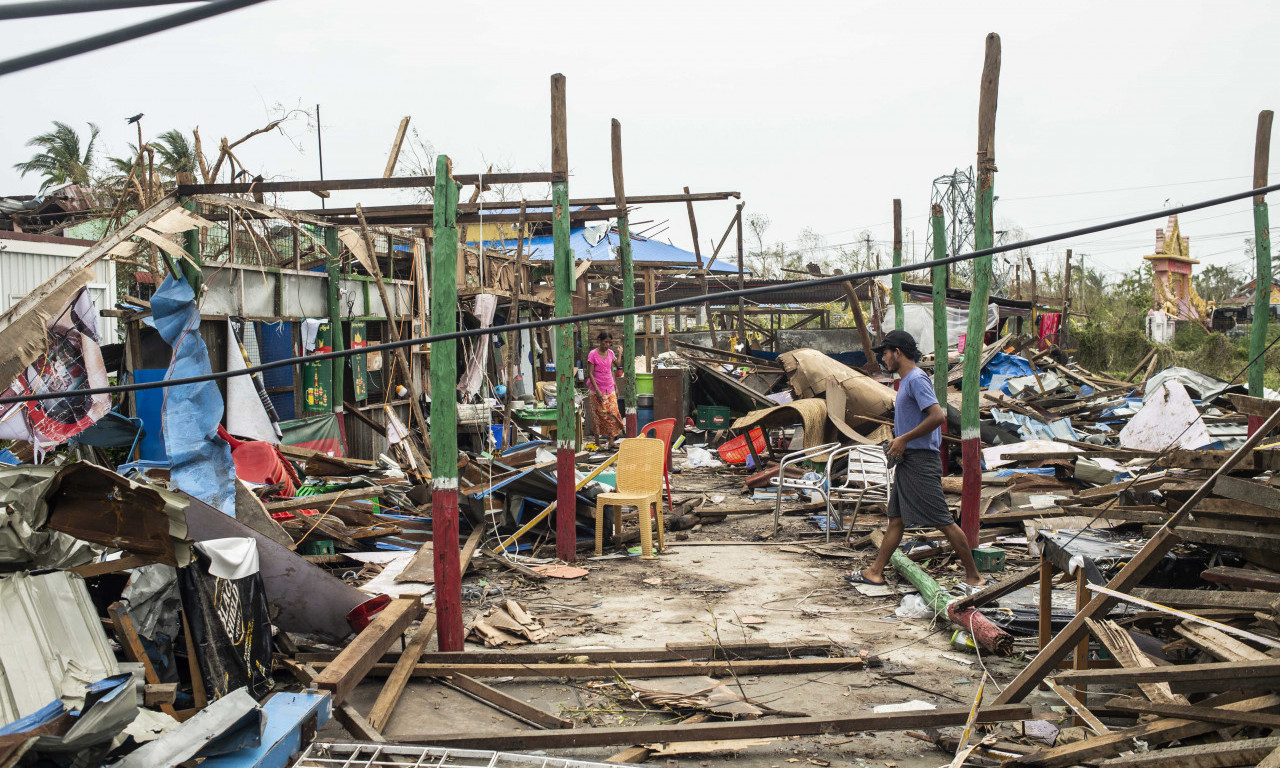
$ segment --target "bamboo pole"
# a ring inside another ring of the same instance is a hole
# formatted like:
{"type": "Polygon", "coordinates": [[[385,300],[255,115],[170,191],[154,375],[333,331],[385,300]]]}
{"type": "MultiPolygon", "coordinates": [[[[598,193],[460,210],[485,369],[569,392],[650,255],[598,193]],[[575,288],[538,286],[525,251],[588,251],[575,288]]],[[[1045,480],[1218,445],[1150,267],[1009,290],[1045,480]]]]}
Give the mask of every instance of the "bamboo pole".
{"type": "MultiPolygon", "coordinates": [[[[615,207],[621,212],[617,225],[619,237],[619,261],[623,291],[623,309],[632,309],[635,305],[634,276],[626,201],[622,157],[620,120],[613,119],[611,125],[611,149],[615,207]]],[[[635,352],[635,316],[622,317],[623,327],[623,343],[622,352],[624,377],[622,389],[626,437],[636,437],[638,428],[637,415],[635,352]]]]}
{"type": "MultiPolygon", "coordinates": [[[[1271,275],[1271,257],[1268,207],[1263,195],[1254,196],[1254,214],[1256,269],[1254,312],[1250,338],[1250,356],[1252,361],[1248,375],[1249,395],[1256,397],[1264,397],[1264,363],[1263,354],[1267,341],[1267,331],[1270,317],[1271,275]]],[[[1254,189],[1267,186],[1269,166],[1269,148],[1273,114],[1270,109],[1259,112],[1255,145],[1254,176],[1254,189]]],[[[1260,418],[1250,417],[1250,435],[1259,426],[1260,418]]]]}
{"type": "MultiPolygon", "coordinates": [[[[979,416],[980,394],[979,376],[987,317],[991,256],[983,256],[974,260],[974,271],[963,365],[961,430],[963,479],[961,510],[961,525],[972,547],[978,546],[981,480],[981,450],[979,416]]],[[[986,49],[980,94],[977,164],[979,185],[975,209],[975,250],[981,250],[993,247],[993,177],[996,170],[994,140],[1001,51],[1000,37],[992,32],[986,39],[986,49]]]]}
{"type": "MultiPolygon", "coordinates": [[[[438,648],[442,651],[462,651],[464,641],[461,599],[461,577],[458,542],[457,405],[456,339],[433,342],[430,368],[432,399],[430,443],[432,451],[432,537],[438,648]]],[[[431,309],[431,329],[433,336],[456,332],[458,324],[456,271],[458,251],[457,206],[459,186],[453,179],[450,159],[444,154],[437,157],[433,218],[431,309]]]]}
{"type": "MultiPolygon", "coordinates": [[[[902,211],[900,199],[893,199],[893,224],[894,228],[893,243],[893,265],[896,269],[902,265],[902,211]]],[[[895,329],[900,330],[904,329],[902,279],[902,273],[894,273],[892,277],[892,297],[895,313],[895,329]]]]}
{"type": "MultiPolygon", "coordinates": [[[[341,321],[340,294],[340,246],[336,227],[327,227],[324,232],[326,253],[325,264],[327,283],[327,303],[330,328],[330,346],[332,351],[341,351],[345,349],[343,329],[341,321]]],[[[343,357],[332,361],[331,398],[345,442],[345,426],[343,422],[344,402],[344,378],[346,361],[343,357]]]]}
{"type": "MultiPolygon", "coordinates": [[[[935,395],[945,413],[947,409],[949,346],[946,301],[946,265],[932,267],[932,293],[934,348],[934,364],[933,375],[935,395]]],[[[931,222],[933,241],[933,256],[936,261],[946,257],[946,241],[943,209],[938,203],[931,206],[931,222]]],[[[948,449],[944,446],[939,448],[942,454],[944,469],[948,464],[947,459],[948,449]]],[[[943,432],[947,431],[944,421],[943,432]]]]}
{"type": "MultiPolygon", "coordinates": [[[[576,411],[574,377],[574,345],[572,324],[564,324],[556,327],[557,465],[557,492],[556,535],[557,557],[568,562],[574,561],[576,552],[575,455],[575,449],[578,417],[576,411]]],[[[570,220],[568,182],[566,79],[561,73],[551,76],[551,125],[553,222],[555,317],[567,317],[572,314],[573,254],[570,244],[570,220]]]]}
{"type": "MultiPolygon", "coordinates": [[[[514,446],[514,438],[512,426],[512,415],[515,397],[515,385],[518,368],[518,354],[520,350],[520,331],[511,331],[508,342],[509,350],[507,370],[507,391],[504,404],[503,445],[498,448],[514,446]]],[[[521,296],[523,289],[523,249],[524,245],[526,202],[522,199],[518,223],[516,256],[513,280],[512,308],[509,322],[518,323],[519,319],[521,296]]]]}
{"type": "MultiPolygon", "coordinates": [[[[736,219],[736,235],[738,278],[737,286],[738,290],[743,290],[745,286],[744,269],[744,249],[742,212],[745,203],[739,203],[736,219]]],[[[739,337],[743,347],[743,352],[747,352],[748,346],[745,322],[744,301],[739,297],[737,307],[739,337]]]]}

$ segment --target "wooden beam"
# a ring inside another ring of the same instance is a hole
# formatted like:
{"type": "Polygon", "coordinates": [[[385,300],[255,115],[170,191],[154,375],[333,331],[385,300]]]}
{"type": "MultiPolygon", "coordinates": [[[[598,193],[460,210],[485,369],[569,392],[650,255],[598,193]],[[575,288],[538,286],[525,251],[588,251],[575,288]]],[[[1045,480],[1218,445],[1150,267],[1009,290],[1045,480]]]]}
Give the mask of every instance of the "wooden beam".
{"type": "Polygon", "coordinates": [[[340,703],[376,664],[377,660],[419,615],[422,609],[420,599],[416,597],[396,599],[378,614],[373,620],[338,656],[335,660],[324,667],[313,681],[317,687],[331,692],[335,703],[340,703]]]}
{"type": "MultiPolygon", "coordinates": [[[[333,715],[350,735],[356,739],[370,742],[383,743],[387,741],[378,730],[372,728],[368,722],[351,703],[345,702],[335,703],[332,709],[333,715]]],[[[285,658],[281,662],[301,682],[307,686],[311,686],[318,673],[314,668],[308,665],[299,663],[291,659],[285,658]]]]}
{"type": "MultiPolygon", "coordinates": [[[[1088,624],[1092,632],[1124,669],[1154,669],[1157,665],[1142,652],[1128,632],[1113,621],[1108,620],[1098,621],[1089,620],[1088,624]]],[[[1152,702],[1158,703],[1184,705],[1188,703],[1187,699],[1183,696],[1173,693],[1168,684],[1163,682],[1144,682],[1137,685],[1152,702]]]]}
{"type": "Polygon", "coordinates": [[[1105,707],[1110,710],[1142,714],[1154,714],[1162,716],[1230,725],[1257,726],[1280,730],[1280,715],[1250,712],[1238,712],[1212,707],[1208,707],[1137,701],[1116,697],[1105,707]]]}
{"type": "Polygon", "coordinates": [[[396,167],[403,142],[410,122],[411,116],[405,116],[400,123],[390,150],[388,160],[383,173],[383,178],[389,178],[393,176],[396,167]]]}
{"type": "Polygon", "coordinates": [[[1277,599],[1275,595],[1265,592],[1251,592],[1218,590],[1141,588],[1132,590],[1131,595],[1169,607],[1185,609],[1212,608],[1231,608],[1255,611],[1271,611],[1277,599]]]}
{"type": "Polygon", "coordinates": [[[1234,766],[1254,765],[1280,747],[1280,737],[1261,738],[1169,748],[1121,757],[1106,761],[1103,765],[1116,768],[1230,768],[1234,766]]]}
{"type": "MultiPolygon", "coordinates": [[[[632,662],[736,660],[743,659],[785,659],[801,655],[816,656],[839,652],[839,647],[830,643],[779,642],[721,643],[670,643],[663,647],[641,648],[577,649],[567,648],[555,650],[509,649],[498,651],[426,652],[421,655],[420,664],[538,664],[567,661],[571,657],[576,661],[584,660],[590,663],[632,662]]],[[[298,661],[310,663],[331,661],[337,655],[332,653],[299,653],[295,657],[298,661]]],[[[379,661],[383,663],[396,663],[407,654],[386,653],[379,661]]],[[[868,661],[868,666],[877,666],[872,656],[868,661]]]]}
{"type": "Polygon", "coordinates": [[[1280,574],[1268,571],[1253,570],[1221,566],[1215,566],[1207,569],[1201,573],[1201,578],[1210,582],[1227,585],[1261,590],[1272,593],[1280,592],[1280,574]]]}
{"type": "MultiPolygon", "coordinates": [[[[405,177],[340,179],[272,182],[249,182],[178,185],[175,193],[181,197],[205,194],[259,194],[297,192],[311,192],[317,190],[333,191],[379,189],[423,188],[435,186],[436,176],[403,176],[405,177]]],[[[544,172],[505,173],[483,174],[484,182],[490,184],[546,183],[552,181],[552,174],[544,172]]],[[[464,185],[480,184],[481,174],[453,175],[455,182],[464,185]]]]}
{"type": "MultiPolygon", "coordinates": [[[[808,717],[752,720],[741,722],[717,722],[536,731],[523,730],[500,732],[413,735],[397,738],[402,743],[425,743],[445,748],[459,747],[496,750],[519,749],[523,751],[660,742],[710,741],[745,738],[763,738],[863,731],[907,730],[919,728],[964,725],[971,711],[968,706],[932,710],[889,713],[864,712],[840,717],[808,717]]],[[[1006,705],[979,709],[976,720],[979,724],[1023,720],[1034,716],[1030,706],[1006,705]]]]}
{"type": "Polygon", "coordinates": [[[386,493],[385,489],[376,486],[371,488],[364,488],[307,496],[303,496],[277,501],[269,502],[264,504],[268,512],[290,511],[302,509],[318,508],[322,510],[332,504],[365,500],[377,497],[386,493]]]}
{"type": "Polygon", "coordinates": [[[70,570],[86,579],[106,574],[114,573],[155,563],[155,558],[145,555],[128,555],[112,560],[97,562],[71,568],[70,570]]]}
{"type": "MultiPolygon", "coordinates": [[[[401,653],[370,711],[368,722],[371,728],[379,733],[384,731],[414,670],[435,632],[436,626],[436,612],[434,604],[426,614],[417,631],[401,653]]],[[[465,574],[484,533],[484,527],[477,527],[470,535],[460,552],[460,573],[465,574]]]]}
{"type": "Polygon", "coordinates": [[[1280,677],[1280,660],[1273,659],[1266,661],[1226,662],[1111,669],[1070,670],[1061,672],[1054,676],[1060,683],[1079,684],[1135,685],[1153,682],[1167,682],[1172,685],[1187,682],[1215,681],[1224,689],[1230,689],[1251,679],[1272,679],[1280,677]]]}
{"type": "Polygon", "coordinates": [[[1069,690],[1057,684],[1051,678],[1047,684],[1053,692],[1058,695],[1071,711],[1091,729],[1100,736],[1106,734],[1111,731],[1069,690]]]}
{"type": "Polygon", "coordinates": [[[1037,580],[1041,568],[1036,565],[991,583],[982,589],[969,595],[962,597],[951,604],[950,608],[958,615],[971,607],[975,608],[980,607],[1024,587],[1037,580]]]}
{"type": "MultiPolygon", "coordinates": [[[[533,665],[517,663],[447,664],[417,664],[411,677],[444,677],[456,674],[464,674],[476,677],[497,677],[587,679],[611,678],[620,675],[629,679],[636,679],[698,675],[719,676],[732,675],[793,674],[813,672],[854,671],[863,669],[867,663],[861,657],[835,657],[833,658],[723,661],[647,662],[590,663],[586,664],[552,663],[533,665]]],[[[368,670],[369,675],[384,675],[392,672],[393,664],[375,663],[368,670]]],[[[328,669],[338,664],[339,659],[332,662],[316,662],[316,666],[328,669]]]]}
{"type": "Polygon", "coordinates": [[[1264,661],[1270,659],[1268,655],[1219,630],[1210,627],[1184,622],[1174,627],[1174,631],[1193,646],[1223,661],[1264,661]]]}
{"type": "Polygon", "coordinates": [[[559,717],[538,708],[469,676],[459,673],[441,679],[441,682],[501,711],[506,714],[544,729],[567,729],[573,727],[573,722],[559,717]]]}
{"type": "Polygon", "coordinates": [[[1218,478],[1214,486],[1214,492],[1219,495],[1275,510],[1280,510],[1280,490],[1267,485],[1236,477],[1223,476],[1218,478]]]}
{"type": "MultiPolygon", "coordinates": [[[[123,602],[118,601],[108,606],[108,613],[125,657],[129,660],[142,665],[145,684],[157,684],[161,682],[148,656],[132,621],[128,615],[123,602]]],[[[177,713],[171,703],[161,703],[160,710],[172,717],[176,717],[177,713]]]]}

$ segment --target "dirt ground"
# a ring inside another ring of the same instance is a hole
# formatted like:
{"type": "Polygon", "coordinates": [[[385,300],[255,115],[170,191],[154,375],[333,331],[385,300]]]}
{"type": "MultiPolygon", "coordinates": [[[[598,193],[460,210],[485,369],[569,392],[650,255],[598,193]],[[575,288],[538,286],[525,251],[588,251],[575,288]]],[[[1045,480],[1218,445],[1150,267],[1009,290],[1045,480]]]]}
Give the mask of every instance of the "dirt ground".
{"type": "MultiPolygon", "coordinates": [[[[852,558],[824,558],[794,546],[797,541],[821,542],[817,527],[800,516],[785,518],[778,536],[763,539],[773,528],[773,514],[742,514],[691,531],[668,534],[668,552],[654,562],[635,558],[578,561],[590,574],[583,579],[530,581],[504,570],[485,569],[467,576],[466,584],[486,584],[545,620],[556,638],[524,649],[653,648],[672,642],[824,642],[837,644],[852,656],[864,650],[884,662],[882,667],[853,671],[743,677],[738,681],[749,698],[779,710],[827,717],[857,713],[876,706],[918,700],[942,707],[969,706],[986,667],[996,686],[1005,684],[1026,662],[1022,659],[1002,660],[951,649],[951,628],[894,616],[901,594],[870,598],[855,591],[841,577],[851,568],[867,564],[874,553],[868,547],[852,558]]],[[[951,758],[928,742],[902,733],[852,733],[778,739],[754,746],[699,755],[653,756],[648,764],[713,765],[729,760],[746,768],[795,765],[850,765],[910,768],[944,765],[951,758]]],[[[644,711],[618,687],[578,681],[487,681],[536,706],[585,726],[650,725],[676,721],[691,712],[644,711]]],[[[524,728],[523,724],[462,694],[427,681],[411,681],[385,733],[389,739],[524,728]]],[[[724,494],[723,504],[743,504],[742,474],[699,470],[671,476],[675,496],[704,491],[724,494]]],[[[382,681],[368,679],[348,699],[362,712],[370,710],[382,681]]],[[[600,761],[622,750],[623,746],[551,751],[560,755],[600,761]]],[[[324,730],[325,737],[345,738],[336,723],[324,730]]],[[[469,614],[487,608],[493,598],[468,605],[469,614]]],[[[946,569],[934,575],[947,584],[959,575],[946,569]]],[[[881,515],[864,520],[870,527],[884,522],[881,515]]],[[[468,650],[486,650],[469,642],[468,650]]]]}

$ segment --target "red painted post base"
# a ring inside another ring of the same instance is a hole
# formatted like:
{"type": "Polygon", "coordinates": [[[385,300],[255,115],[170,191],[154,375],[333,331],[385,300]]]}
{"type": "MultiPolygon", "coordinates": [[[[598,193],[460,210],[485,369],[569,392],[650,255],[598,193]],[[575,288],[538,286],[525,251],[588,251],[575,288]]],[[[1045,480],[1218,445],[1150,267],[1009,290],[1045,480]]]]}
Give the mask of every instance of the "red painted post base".
{"type": "Polygon", "coordinates": [[[979,437],[962,439],[962,466],[963,478],[961,504],[961,527],[967,538],[971,548],[977,548],[979,542],[981,477],[981,442],[979,437]]]}
{"type": "Polygon", "coordinates": [[[574,562],[576,555],[576,497],[575,453],[572,447],[560,447],[557,452],[557,507],[555,512],[557,557],[567,562],[574,562]]]}
{"type": "Polygon", "coordinates": [[[638,424],[637,414],[634,412],[628,412],[625,417],[625,435],[629,438],[633,438],[637,436],[638,424]]]}
{"type": "Polygon", "coordinates": [[[1250,415],[1248,419],[1247,437],[1252,437],[1265,421],[1265,419],[1261,417],[1250,415]]]}
{"type": "Polygon", "coordinates": [[[433,551],[435,607],[437,620],[437,637],[439,651],[462,652],[464,645],[463,620],[461,601],[461,577],[460,568],[458,508],[458,490],[454,488],[433,488],[432,499],[432,539],[433,551]]]}

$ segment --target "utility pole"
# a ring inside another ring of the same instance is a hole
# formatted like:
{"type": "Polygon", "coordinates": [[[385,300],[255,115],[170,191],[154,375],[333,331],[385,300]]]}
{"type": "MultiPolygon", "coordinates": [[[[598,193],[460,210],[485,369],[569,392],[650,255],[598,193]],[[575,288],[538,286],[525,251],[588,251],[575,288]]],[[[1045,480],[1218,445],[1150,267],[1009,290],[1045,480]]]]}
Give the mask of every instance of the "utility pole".
{"type": "MultiPolygon", "coordinates": [[[[340,303],[340,244],[336,227],[326,227],[324,231],[326,253],[325,264],[327,283],[327,298],[331,345],[332,351],[341,351],[345,349],[340,303]]],[[[344,377],[346,365],[346,358],[336,358],[332,362],[331,396],[341,433],[345,443],[344,405],[344,377]]]]}
{"type": "MultiPolygon", "coordinates": [[[[981,473],[981,447],[979,418],[980,392],[979,378],[984,345],[991,266],[991,255],[975,258],[963,367],[961,436],[963,476],[961,510],[961,524],[971,547],[977,547],[980,509],[981,473]]],[[[994,142],[1001,50],[1000,37],[991,32],[986,39],[986,49],[980,91],[977,162],[978,186],[975,204],[975,251],[993,247],[993,185],[996,168],[994,142]]]]}
{"type": "MultiPolygon", "coordinates": [[[[893,251],[893,266],[898,269],[902,264],[902,222],[901,199],[893,199],[893,224],[894,228],[893,251]]],[[[902,284],[902,273],[894,273],[892,277],[892,296],[895,313],[895,329],[900,330],[904,328],[902,284]]]]}
{"type": "MultiPolygon", "coordinates": [[[[1264,397],[1264,363],[1263,354],[1267,341],[1267,331],[1270,318],[1271,274],[1271,256],[1268,207],[1264,195],[1256,195],[1254,199],[1254,213],[1256,273],[1253,321],[1251,325],[1250,346],[1250,364],[1248,376],[1249,394],[1254,397],[1264,397]]],[[[1259,112],[1255,142],[1254,189],[1267,186],[1269,166],[1269,150],[1273,113],[1270,109],[1259,112]]],[[[1250,437],[1259,427],[1262,419],[1250,416],[1249,431],[1250,437]]]]}
{"type": "Polygon", "coordinates": [[[1069,317],[1071,297],[1071,271],[1072,249],[1067,249],[1064,263],[1063,286],[1061,306],[1062,306],[1059,327],[1059,336],[1060,346],[1065,348],[1067,344],[1067,326],[1069,317]]]}
{"type": "MultiPolygon", "coordinates": [[[[635,305],[634,275],[624,183],[621,138],[621,123],[613,118],[611,125],[611,146],[613,182],[616,207],[620,213],[617,222],[619,241],[619,261],[623,291],[622,304],[624,309],[632,309],[635,305]]],[[[627,437],[636,437],[638,428],[637,413],[635,354],[635,315],[626,315],[622,319],[624,325],[622,354],[624,375],[622,390],[627,437]]]]}
{"type": "MultiPolygon", "coordinates": [[[[742,291],[745,285],[744,274],[744,252],[742,211],[745,203],[739,203],[736,220],[736,237],[738,272],[737,288],[742,291]]],[[[745,324],[744,301],[740,296],[737,304],[738,324],[738,336],[745,352],[747,348],[747,333],[745,324]]]]}
{"type": "MultiPolygon", "coordinates": [[[[575,451],[577,424],[574,377],[574,346],[572,324],[556,326],[557,464],[557,491],[556,534],[557,556],[567,562],[574,562],[576,553],[575,451]]],[[[572,250],[570,246],[570,218],[568,184],[566,79],[561,73],[551,76],[551,127],[553,220],[555,316],[559,318],[571,316],[574,267],[572,250]]]]}
{"type": "MultiPolygon", "coordinates": [[[[432,537],[438,648],[442,651],[461,651],[464,643],[461,592],[458,507],[457,382],[457,341],[452,339],[432,342],[430,369],[432,402],[430,439],[432,456],[432,537]]],[[[453,179],[450,159],[442,154],[437,157],[434,193],[431,292],[431,333],[436,336],[454,333],[458,330],[457,271],[458,242],[457,207],[460,186],[453,179]]]]}

